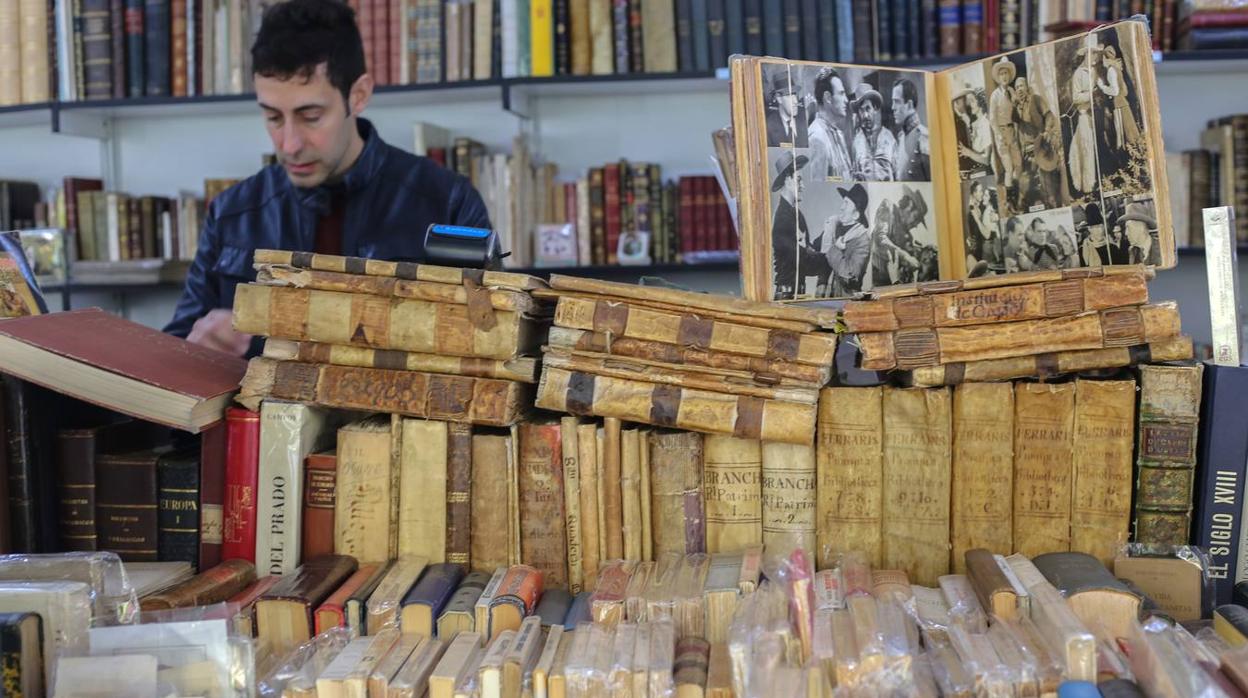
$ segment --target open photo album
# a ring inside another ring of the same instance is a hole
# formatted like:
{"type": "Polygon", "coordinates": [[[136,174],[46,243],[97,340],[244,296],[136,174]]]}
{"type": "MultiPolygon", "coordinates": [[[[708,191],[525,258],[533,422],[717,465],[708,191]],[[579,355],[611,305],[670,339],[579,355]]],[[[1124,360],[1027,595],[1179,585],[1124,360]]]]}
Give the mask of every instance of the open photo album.
{"type": "Polygon", "coordinates": [[[887,286],[1034,271],[1135,264],[1174,267],[1175,256],[1157,92],[1147,25],[1136,20],[1109,24],[1094,31],[980,60],[938,72],[753,57],[734,57],[730,63],[739,200],[743,294],[751,300],[799,301],[850,297],[887,286]]]}

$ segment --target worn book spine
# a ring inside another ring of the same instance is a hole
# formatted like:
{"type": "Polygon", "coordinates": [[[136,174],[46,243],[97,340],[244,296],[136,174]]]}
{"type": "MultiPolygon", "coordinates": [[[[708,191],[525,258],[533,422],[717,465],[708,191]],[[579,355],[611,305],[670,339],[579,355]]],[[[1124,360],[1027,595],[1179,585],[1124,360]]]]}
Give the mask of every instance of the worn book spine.
{"type": "Polygon", "coordinates": [[[816,450],[817,485],[818,563],[820,567],[832,566],[839,552],[862,551],[872,566],[878,567],[882,560],[881,518],[883,509],[882,496],[882,389],[877,387],[859,388],[827,388],[821,391],[816,450]]]}
{"type": "Polygon", "coordinates": [[[164,454],[162,450],[113,454],[101,454],[96,460],[97,502],[97,527],[100,549],[115,552],[126,562],[158,561],[158,504],[157,461],[164,454]]]}
{"type": "Polygon", "coordinates": [[[642,430],[639,436],[639,496],[641,527],[641,540],[642,560],[654,560],[653,517],[651,495],[652,490],[649,441],[651,434],[651,430],[642,430]]]}
{"type": "Polygon", "coordinates": [[[693,432],[653,432],[649,440],[650,497],[651,503],[653,552],[656,559],[665,553],[691,554],[705,552],[704,506],[702,492],[703,470],[703,436],[693,432]]]}
{"type": "Polygon", "coordinates": [[[489,433],[479,433],[472,436],[471,480],[473,484],[473,495],[471,499],[471,539],[470,566],[472,570],[492,574],[496,568],[509,566],[508,551],[509,547],[508,508],[505,504],[508,500],[508,471],[509,435],[489,433]]]}
{"type": "Polygon", "coordinates": [[[222,562],[223,532],[224,474],[226,461],[228,425],[219,422],[200,433],[200,476],[199,509],[200,517],[199,562],[201,567],[210,567],[222,562]]]}
{"type": "Polygon", "coordinates": [[[882,401],[883,429],[883,470],[882,563],[884,567],[908,569],[915,584],[935,587],[938,577],[948,573],[951,472],[951,395],[948,389],[902,389],[884,388],[882,401]]]}
{"type": "Polygon", "coordinates": [[[347,293],[357,293],[459,305],[479,305],[503,311],[528,312],[536,308],[532,297],[526,293],[516,291],[483,289],[479,287],[471,290],[465,286],[384,276],[374,276],[308,269],[279,264],[261,264],[257,265],[257,284],[347,293]]]}
{"type": "Polygon", "coordinates": [[[200,461],[198,452],[192,451],[163,455],[157,463],[158,513],[157,559],[163,562],[182,561],[189,562],[193,569],[200,569],[199,558],[200,521],[198,498],[200,489],[200,461]]]}
{"type": "MultiPolygon", "coordinates": [[[[59,497],[59,535],[60,549],[65,552],[76,551],[92,551],[97,550],[95,457],[97,429],[62,429],[57,432],[56,453],[57,477],[59,497]]],[[[7,507],[7,485],[5,496],[7,507]]]]}
{"type": "Polygon", "coordinates": [[[631,560],[644,560],[642,543],[643,527],[641,504],[641,459],[640,452],[641,448],[642,432],[636,428],[629,428],[621,431],[620,454],[621,473],[620,478],[622,524],[621,531],[623,542],[623,558],[631,560]]]}
{"type": "Polygon", "coordinates": [[[575,417],[565,417],[560,420],[561,449],[566,536],[568,587],[572,594],[580,593],[584,587],[583,540],[580,469],[579,458],[580,453],[578,431],[579,419],[575,417]]]}
{"type": "Polygon", "coordinates": [[[844,321],[849,332],[876,332],[908,328],[964,326],[1060,317],[1083,312],[1143,304],[1148,302],[1147,281],[1153,274],[1141,272],[1087,278],[1078,278],[1035,283],[872,300],[847,302],[844,309],[844,321]]]}
{"type": "Polygon", "coordinates": [[[302,524],[302,510],[305,461],[311,453],[332,447],[334,430],[325,426],[330,416],[326,410],[293,403],[266,401],[261,406],[259,437],[259,476],[257,480],[257,527],[255,559],[258,568],[265,574],[289,574],[298,567],[302,524]]]}
{"type": "MultiPolygon", "coordinates": [[[[570,26],[568,31],[570,38],[570,73],[574,75],[587,75],[591,73],[592,45],[591,33],[590,0],[570,0],[569,12],[570,26]]],[[[580,230],[578,225],[578,234],[583,235],[588,234],[588,229],[580,230]]],[[[590,264],[590,260],[586,259],[581,264],[590,264]]]]}
{"type": "Polygon", "coordinates": [[[378,410],[405,416],[500,426],[510,425],[520,417],[526,391],[522,384],[511,381],[393,370],[286,362],[257,357],[251,360],[238,397],[241,404],[255,406],[264,398],[275,398],[341,409],[378,410]]]}
{"type": "Polygon", "coordinates": [[[966,551],[983,548],[993,553],[1006,554],[1013,553],[1012,518],[1015,407],[1013,383],[966,383],[953,390],[952,549],[952,563],[954,574],[966,573],[966,551]]]}
{"type": "Polygon", "coordinates": [[[390,559],[391,539],[390,515],[392,451],[390,422],[388,418],[374,417],[345,426],[338,431],[338,465],[334,528],[334,550],[336,554],[349,555],[362,562],[383,562],[390,559]]]}
{"type": "Polygon", "coordinates": [[[141,609],[144,611],[209,605],[230,600],[256,581],[256,569],[251,563],[241,560],[228,560],[164,591],[141,598],[141,609]]]}
{"type": "Polygon", "coordinates": [[[772,545],[780,548],[784,544],[800,545],[803,550],[816,550],[817,492],[816,459],[814,447],[807,445],[776,443],[763,443],[761,454],[762,537],[764,546],[772,545]]]}
{"type": "Polygon", "coordinates": [[[706,553],[739,552],[748,546],[762,543],[762,444],[756,440],[713,435],[706,435],[704,439],[704,480],[706,553]]]}
{"type": "Polygon", "coordinates": [[[145,74],[146,81],[145,96],[170,96],[171,80],[171,37],[170,0],[144,0],[145,74]]]}
{"type": "Polygon", "coordinates": [[[222,553],[223,559],[244,559],[255,563],[257,514],[256,507],[259,465],[259,439],[260,425],[259,404],[255,410],[246,410],[232,407],[226,410],[227,432],[227,449],[225,479],[225,500],[223,506],[224,523],[222,553]]]}
{"type": "Polygon", "coordinates": [[[260,642],[266,642],[276,652],[287,652],[313,636],[314,627],[313,611],[356,571],[358,562],[349,555],[336,554],[323,556],[303,562],[296,574],[286,575],[256,600],[257,633],[260,642]],[[300,607],[298,614],[288,610],[292,602],[300,607]],[[266,606],[272,606],[271,612],[266,612],[266,606]]]}
{"type": "Polygon", "coordinates": [[[1135,380],[1104,381],[1078,380],[1076,384],[1073,455],[1073,482],[1071,524],[1071,550],[1090,554],[1106,565],[1111,565],[1119,546],[1126,541],[1130,526],[1135,412],[1135,380]]]}
{"type": "Polygon", "coordinates": [[[600,478],[602,493],[600,504],[603,512],[604,560],[615,560],[624,558],[624,540],[622,528],[624,523],[622,480],[622,425],[619,419],[607,417],[604,422],[602,453],[599,460],[601,465],[600,478]]]}
{"type": "Polygon", "coordinates": [[[83,0],[81,17],[82,27],[82,37],[84,73],[86,78],[86,99],[111,99],[113,88],[113,60],[111,56],[112,39],[108,0],[83,0]]]}
{"type": "Polygon", "coordinates": [[[1173,302],[1087,312],[1055,318],[988,325],[901,329],[891,332],[857,334],[863,353],[862,368],[869,370],[908,369],[947,363],[1005,358],[1055,352],[1137,345],[1177,337],[1181,332],[1177,307],[1173,302]]]}
{"type": "Polygon", "coordinates": [[[1158,546],[1185,545],[1189,539],[1203,366],[1199,364],[1188,366],[1141,366],[1139,370],[1140,393],[1137,438],[1137,460],[1135,510],[1135,542],[1158,546]]]}
{"type": "Polygon", "coordinates": [[[575,414],[613,417],[629,421],[690,430],[789,443],[810,443],[814,428],[816,405],[780,400],[771,400],[601,376],[549,367],[544,369],[538,388],[536,407],[575,414]]]}
{"type": "Polygon", "coordinates": [[[445,526],[445,561],[457,565],[469,570],[471,558],[472,499],[472,479],[473,435],[471,426],[459,423],[447,423],[445,526]]]}
{"type": "Polygon", "coordinates": [[[532,383],[537,381],[537,360],[525,357],[505,360],[485,359],[428,354],[309,342],[301,342],[270,338],[265,342],[264,356],[271,359],[335,365],[450,374],[486,378],[495,378],[532,383]]]}
{"type": "Polygon", "coordinates": [[[522,562],[539,570],[547,583],[554,587],[567,586],[568,566],[561,423],[527,422],[519,425],[519,492],[522,562]]]}
{"type": "Polygon", "coordinates": [[[1030,557],[1045,553],[1070,550],[1070,523],[1073,479],[1075,406],[1076,391],[1074,383],[1041,384],[1035,383],[1018,383],[1015,390],[1013,490],[1013,546],[1016,551],[1030,557]]]}
{"type": "Polygon", "coordinates": [[[585,589],[593,589],[596,582],[598,566],[603,557],[603,549],[600,543],[603,513],[599,505],[600,477],[600,462],[598,458],[598,426],[594,423],[578,425],[577,430],[579,477],[580,481],[580,500],[582,543],[582,578],[585,589]]]}
{"type": "Polygon", "coordinates": [[[398,533],[398,552],[400,557],[420,556],[432,563],[446,562],[448,482],[448,423],[426,420],[404,419],[402,423],[402,440],[400,464],[400,495],[398,533]]]}
{"type": "Polygon", "coordinates": [[[248,284],[237,287],[234,306],[234,328],[240,332],[281,338],[416,352],[499,359],[508,359],[534,347],[533,324],[520,313],[508,311],[488,311],[486,321],[474,321],[468,306],[409,299],[398,299],[361,294],[248,284]]]}
{"type": "Polygon", "coordinates": [[[1048,353],[1002,359],[961,362],[918,368],[900,377],[910,387],[934,387],[944,385],[955,385],[965,382],[987,382],[1031,377],[1043,379],[1054,376],[1098,369],[1112,368],[1157,362],[1188,360],[1193,356],[1192,339],[1186,335],[1134,346],[1048,353]]]}
{"type": "Polygon", "coordinates": [[[337,467],[337,457],[333,451],[325,453],[310,454],[305,461],[302,533],[300,547],[301,559],[305,560],[332,553],[334,544],[334,513],[336,497],[337,467]]]}

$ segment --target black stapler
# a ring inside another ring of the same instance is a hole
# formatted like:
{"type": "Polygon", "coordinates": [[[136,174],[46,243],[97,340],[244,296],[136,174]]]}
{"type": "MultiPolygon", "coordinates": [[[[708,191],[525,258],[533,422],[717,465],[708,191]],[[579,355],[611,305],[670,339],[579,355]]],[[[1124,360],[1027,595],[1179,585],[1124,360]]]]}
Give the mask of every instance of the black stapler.
{"type": "Polygon", "coordinates": [[[426,231],[424,242],[425,258],[427,263],[438,265],[494,270],[501,269],[501,260],[509,254],[502,252],[497,234],[494,230],[444,224],[431,224],[426,231]]]}

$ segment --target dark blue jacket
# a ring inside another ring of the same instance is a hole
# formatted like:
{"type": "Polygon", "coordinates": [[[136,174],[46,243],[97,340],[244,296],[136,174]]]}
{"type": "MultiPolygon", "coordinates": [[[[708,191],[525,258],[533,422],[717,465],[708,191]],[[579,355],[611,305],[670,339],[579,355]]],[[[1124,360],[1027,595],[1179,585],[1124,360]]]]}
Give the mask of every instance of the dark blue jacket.
{"type": "MultiPolygon", "coordinates": [[[[329,191],[324,186],[308,189],[294,187],[281,165],[271,165],[219,195],[212,203],[199,234],[198,248],[173,318],[163,331],[185,339],[196,321],[215,308],[232,308],[236,285],[256,280],[253,259],[255,249],[314,251],[316,224],[329,208],[329,191]]],[[[446,170],[431,160],[402,151],[383,142],[369,121],[358,119],[359,130],[366,143],[358,159],[342,179],[346,197],[342,234],[343,254],[392,261],[424,261],[423,234],[432,222],[487,228],[491,227],[483,200],[466,178],[446,170]]],[[[259,340],[252,344],[252,354],[258,353],[259,340]]]]}

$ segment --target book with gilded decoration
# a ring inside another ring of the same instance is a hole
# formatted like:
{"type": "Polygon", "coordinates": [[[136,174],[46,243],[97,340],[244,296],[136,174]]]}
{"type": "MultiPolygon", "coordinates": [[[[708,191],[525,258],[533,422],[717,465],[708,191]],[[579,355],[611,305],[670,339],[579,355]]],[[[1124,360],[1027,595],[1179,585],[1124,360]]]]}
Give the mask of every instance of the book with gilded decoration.
{"type": "Polygon", "coordinates": [[[1197,438],[1199,420],[1203,366],[1196,364],[1184,366],[1147,365],[1139,368],[1139,396],[1136,461],[1135,542],[1151,545],[1166,546],[1186,544],[1189,538],[1197,438]]]}

